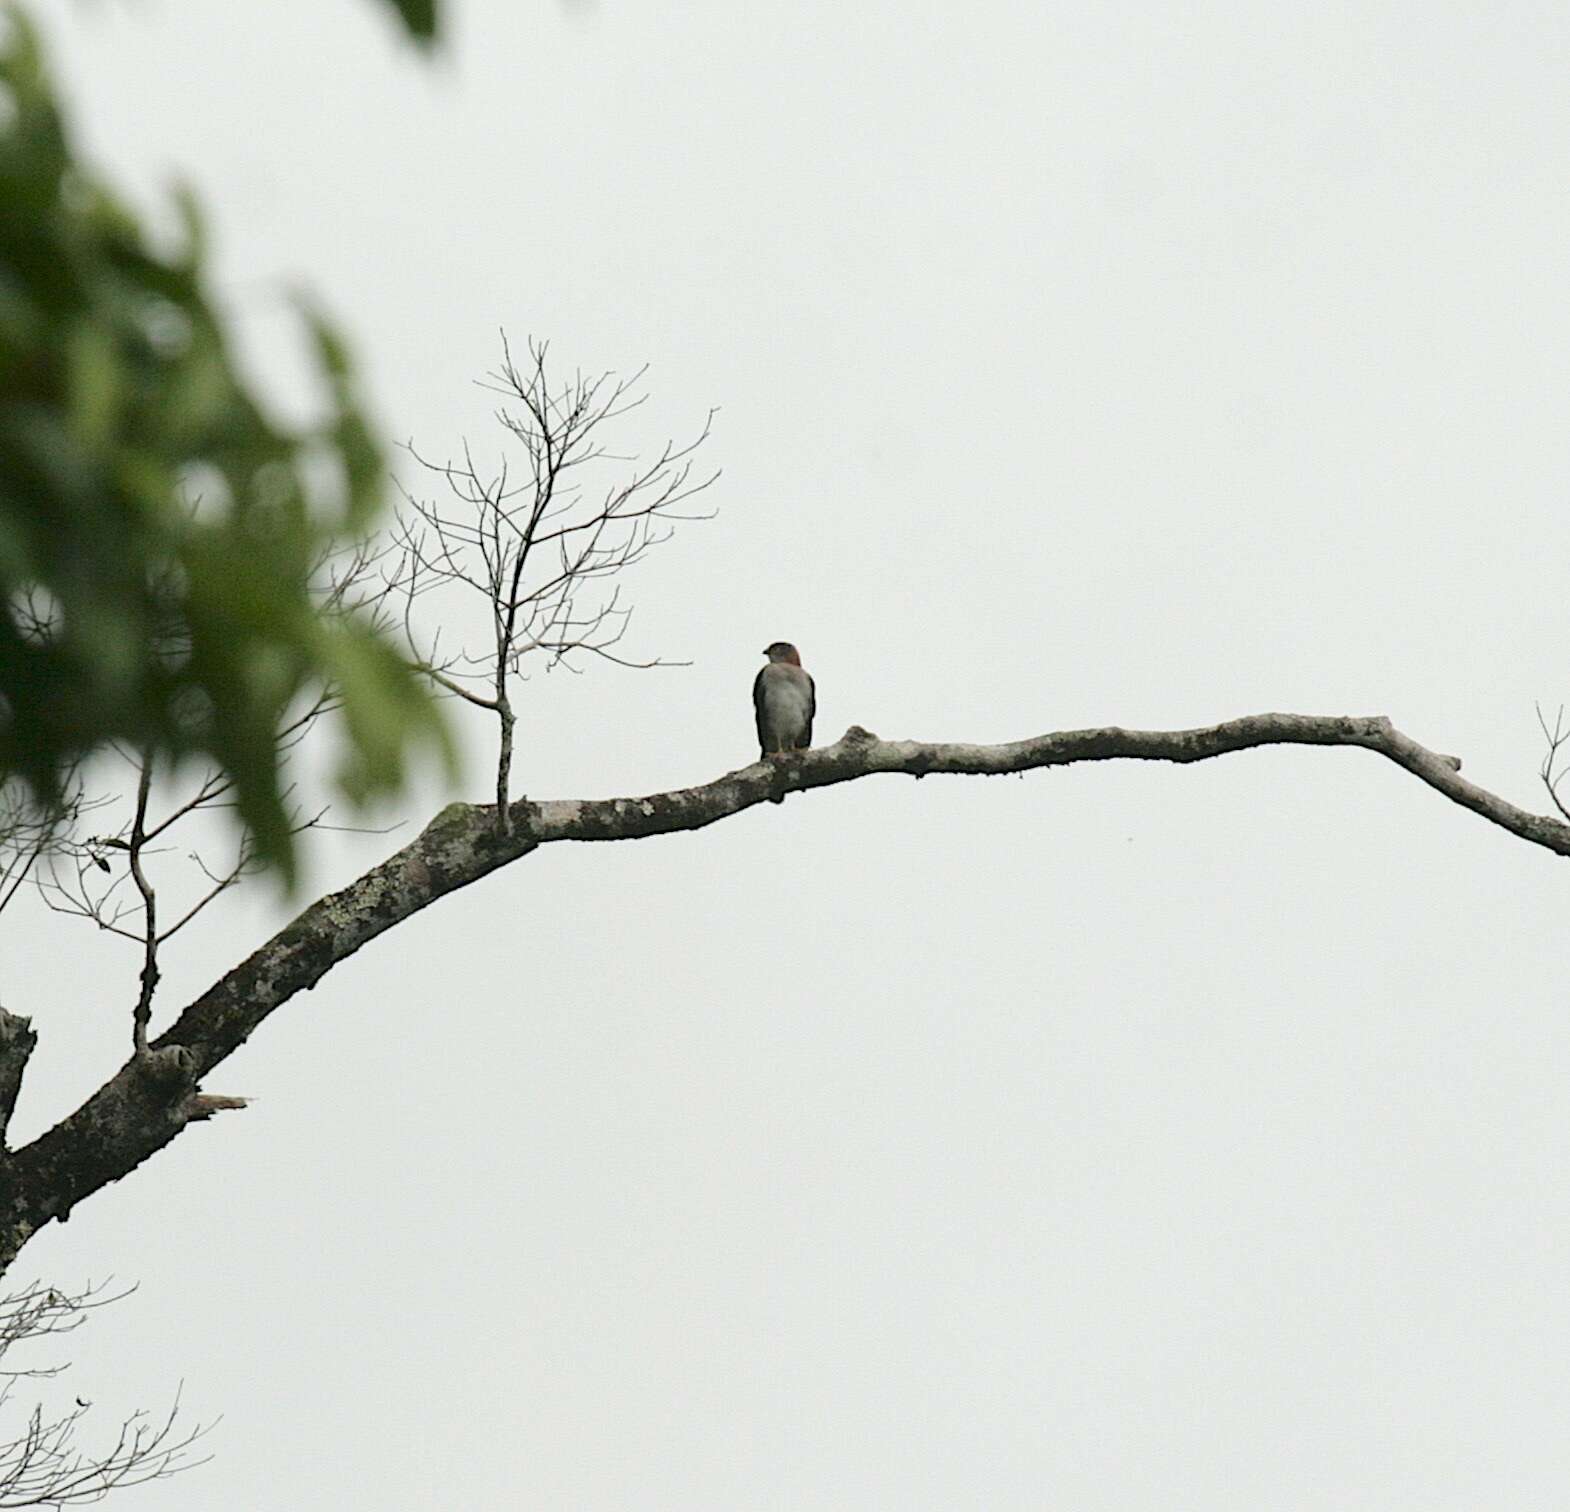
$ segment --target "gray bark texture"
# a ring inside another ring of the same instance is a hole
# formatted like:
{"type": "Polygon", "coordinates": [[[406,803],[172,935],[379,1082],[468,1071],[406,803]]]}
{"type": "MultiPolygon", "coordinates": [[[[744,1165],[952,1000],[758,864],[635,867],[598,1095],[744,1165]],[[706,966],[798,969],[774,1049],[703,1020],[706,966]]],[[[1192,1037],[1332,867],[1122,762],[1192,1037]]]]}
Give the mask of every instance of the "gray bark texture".
{"type": "MultiPolygon", "coordinates": [[[[319,899],[185,1008],[176,1022],[56,1126],[16,1152],[0,1149],[0,1271],[9,1265],[29,1238],[51,1220],[64,1221],[81,1200],[133,1170],[188,1127],[244,1100],[199,1092],[199,1084],[275,1010],[373,939],[443,896],[553,842],[630,840],[707,826],[762,802],[875,774],[1003,775],[1088,761],[1129,759],[1188,763],[1255,747],[1279,744],[1362,747],[1386,757],[1453,801],[1528,842],[1570,857],[1570,824],[1527,812],[1461,778],[1459,759],[1427,751],[1381,717],[1261,714],[1198,729],[1166,732],[1105,728],[1060,732],[1000,745],[885,741],[854,725],[835,745],[769,758],[700,786],[636,798],[513,802],[505,832],[498,827],[494,804],[451,804],[413,842],[342,890],[319,899]]],[[[0,1011],[0,1116],[9,1114],[34,1037],[26,1021],[0,1011]]]]}

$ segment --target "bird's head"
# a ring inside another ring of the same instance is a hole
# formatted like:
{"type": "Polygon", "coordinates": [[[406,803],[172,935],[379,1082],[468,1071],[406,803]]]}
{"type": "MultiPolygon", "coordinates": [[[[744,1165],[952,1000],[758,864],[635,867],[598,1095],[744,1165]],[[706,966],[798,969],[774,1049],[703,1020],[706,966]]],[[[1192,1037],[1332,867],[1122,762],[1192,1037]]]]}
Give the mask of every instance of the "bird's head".
{"type": "Polygon", "coordinates": [[[799,667],[801,663],[798,651],[790,642],[776,641],[768,646],[763,653],[771,663],[782,663],[799,667]]]}

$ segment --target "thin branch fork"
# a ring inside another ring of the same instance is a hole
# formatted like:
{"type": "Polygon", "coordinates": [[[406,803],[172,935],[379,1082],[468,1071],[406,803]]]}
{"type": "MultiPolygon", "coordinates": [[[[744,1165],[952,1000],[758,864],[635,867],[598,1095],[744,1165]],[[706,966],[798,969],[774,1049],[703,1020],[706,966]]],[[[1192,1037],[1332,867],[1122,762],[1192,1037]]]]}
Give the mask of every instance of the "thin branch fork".
{"type": "Polygon", "coordinates": [[[1562,818],[1570,821],[1570,810],[1560,796],[1559,790],[1568,773],[1563,766],[1563,751],[1570,739],[1570,727],[1565,724],[1565,710],[1562,705],[1557,711],[1551,732],[1540,704],[1535,711],[1547,745],[1547,750],[1540,768],[1539,775],[1553,805],[1562,818]]]}

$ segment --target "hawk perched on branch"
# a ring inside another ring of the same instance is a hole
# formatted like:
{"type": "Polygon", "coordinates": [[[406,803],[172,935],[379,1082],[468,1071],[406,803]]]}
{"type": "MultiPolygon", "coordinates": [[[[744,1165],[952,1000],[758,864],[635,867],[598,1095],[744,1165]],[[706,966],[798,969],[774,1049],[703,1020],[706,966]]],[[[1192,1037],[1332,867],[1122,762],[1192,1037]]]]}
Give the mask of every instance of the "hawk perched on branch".
{"type": "Polygon", "coordinates": [[[812,678],[802,667],[797,649],[791,643],[776,641],[766,648],[767,663],[758,673],[753,686],[753,698],[761,759],[810,747],[815,707],[815,686],[812,678]]]}

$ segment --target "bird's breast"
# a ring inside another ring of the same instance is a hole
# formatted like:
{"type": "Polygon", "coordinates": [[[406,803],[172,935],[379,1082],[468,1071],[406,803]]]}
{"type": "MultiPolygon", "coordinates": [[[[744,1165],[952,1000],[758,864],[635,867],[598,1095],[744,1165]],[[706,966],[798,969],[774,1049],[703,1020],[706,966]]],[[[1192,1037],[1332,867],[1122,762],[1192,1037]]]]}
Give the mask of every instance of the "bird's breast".
{"type": "MultiPolygon", "coordinates": [[[[799,729],[808,718],[809,696],[804,679],[786,675],[766,675],[763,690],[763,706],[765,718],[774,729],[799,729]]],[[[777,668],[771,667],[767,671],[774,674],[777,668]]],[[[782,666],[777,672],[787,672],[782,666]]]]}

